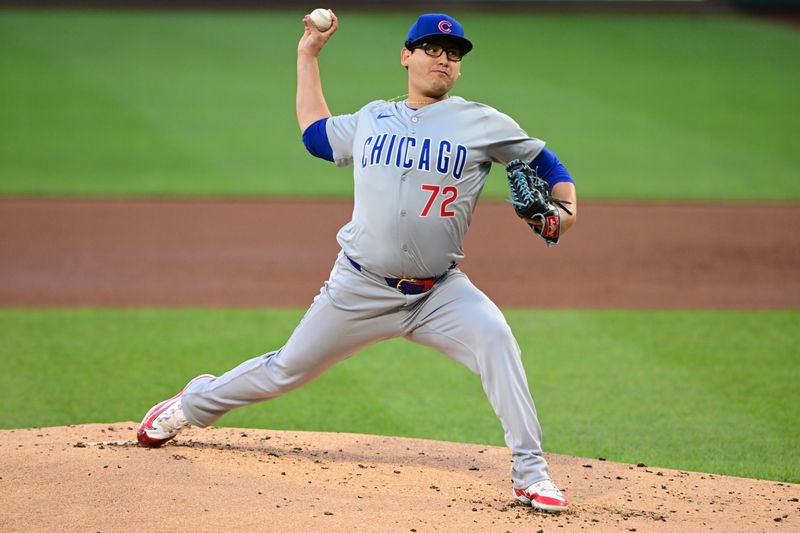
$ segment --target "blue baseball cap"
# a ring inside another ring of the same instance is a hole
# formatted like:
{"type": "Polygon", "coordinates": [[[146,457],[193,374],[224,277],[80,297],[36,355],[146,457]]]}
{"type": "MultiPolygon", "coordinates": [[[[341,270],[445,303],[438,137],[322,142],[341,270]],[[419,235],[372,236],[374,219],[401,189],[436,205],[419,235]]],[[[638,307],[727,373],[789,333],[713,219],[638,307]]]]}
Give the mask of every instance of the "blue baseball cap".
{"type": "Polygon", "coordinates": [[[455,41],[464,54],[468,53],[473,47],[472,43],[464,36],[464,30],[462,25],[453,18],[445,14],[433,13],[435,14],[423,14],[418,19],[409,29],[405,46],[410,49],[414,46],[423,42],[428,38],[435,36],[443,36],[455,41]]]}

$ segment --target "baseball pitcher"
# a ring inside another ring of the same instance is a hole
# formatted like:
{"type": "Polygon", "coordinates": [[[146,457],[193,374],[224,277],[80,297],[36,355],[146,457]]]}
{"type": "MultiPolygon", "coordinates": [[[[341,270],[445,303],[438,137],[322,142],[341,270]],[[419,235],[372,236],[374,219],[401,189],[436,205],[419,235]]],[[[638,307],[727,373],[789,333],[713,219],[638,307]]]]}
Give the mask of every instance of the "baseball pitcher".
{"type": "Polygon", "coordinates": [[[341,166],[353,166],[354,206],[352,218],[336,235],[341,248],[330,275],[285,346],[247,361],[220,376],[198,375],[179,394],[152,407],[137,430],[137,438],[143,446],[158,447],[189,425],[207,427],[231,409],[278,397],[312,380],[334,364],[377,341],[398,337],[435,348],[480,376],[483,388],[504,430],[504,438],[513,455],[511,474],[514,497],[526,504],[548,511],[563,511],[569,503],[551,480],[541,446],[541,431],[521,360],[521,351],[501,311],[458,267],[464,256],[462,243],[492,163],[506,166],[513,209],[548,246],[555,246],[576,220],[576,192],[571,176],[542,140],[530,137],[515,121],[495,109],[450,94],[461,73],[462,62],[474,46],[456,20],[445,14],[423,14],[410,28],[400,54],[400,63],[408,72],[407,98],[371,101],[353,114],[332,116],[322,90],[318,61],[319,53],[338,29],[338,20],[331,11],[331,27],[321,32],[307,15],[297,52],[297,118],[305,145],[311,154],[341,166]]]}

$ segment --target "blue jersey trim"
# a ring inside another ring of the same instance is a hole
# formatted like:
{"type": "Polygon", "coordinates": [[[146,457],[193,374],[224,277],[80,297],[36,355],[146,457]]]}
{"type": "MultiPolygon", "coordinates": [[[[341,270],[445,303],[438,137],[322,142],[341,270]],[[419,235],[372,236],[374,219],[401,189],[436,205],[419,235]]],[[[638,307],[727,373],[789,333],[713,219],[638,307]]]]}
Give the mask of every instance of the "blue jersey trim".
{"type": "Polygon", "coordinates": [[[536,170],[539,177],[545,179],[552,190],[555,184],[562,182],[566,182],[575,183],[567,170],[559,160],[554,152],[545,147],[530,163],[530,167],[536,170]]]}
{"type": "Polygon", "coordinates": [[[303,132],[302,137],[303,142],[306,148],[312,155],[332,162],[334,161],[332,148],[326,132],[326,123],[329,118],[323,118],[313,123],[303,132]]]}

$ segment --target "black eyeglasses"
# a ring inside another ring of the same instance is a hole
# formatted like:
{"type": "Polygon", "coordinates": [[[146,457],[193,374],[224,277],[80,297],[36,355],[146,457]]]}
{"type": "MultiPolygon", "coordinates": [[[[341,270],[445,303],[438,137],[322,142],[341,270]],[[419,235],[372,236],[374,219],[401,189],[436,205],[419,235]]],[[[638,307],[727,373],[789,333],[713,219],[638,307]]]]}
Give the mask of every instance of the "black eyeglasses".
{"type": "Polygon", "coordinates": [[[428,43],[423,43],[412,48],[414,49],[422,49],[426,55],[437,58],[441,56],[443,52],[446,52],[448,60],[455,62],[461,62],[464,53],[458,48],[445,48],[440,45],[428,43]]]}

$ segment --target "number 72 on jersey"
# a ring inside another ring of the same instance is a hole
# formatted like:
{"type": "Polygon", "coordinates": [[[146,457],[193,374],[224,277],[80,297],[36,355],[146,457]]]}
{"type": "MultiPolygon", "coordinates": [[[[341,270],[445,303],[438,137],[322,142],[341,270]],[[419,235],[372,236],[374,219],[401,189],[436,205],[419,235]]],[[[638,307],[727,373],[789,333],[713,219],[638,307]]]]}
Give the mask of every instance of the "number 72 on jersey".
{"type": "Polygon", "coordinates": [[[439,215],[442,217],[451,217],[455,216],[455,212],[447,208],[457,199],[458,193],[457,187],[451,186],[440,187],[440,185],[422,184],[421,189],[429,193],[429,197],[425,206],[419,216],[425,217],[429,216],[431,210],[436,202],[437,198],[442,197],[439,206],[439,215]]]}

